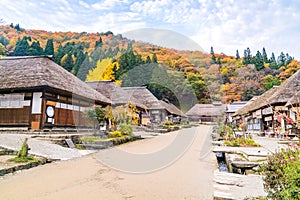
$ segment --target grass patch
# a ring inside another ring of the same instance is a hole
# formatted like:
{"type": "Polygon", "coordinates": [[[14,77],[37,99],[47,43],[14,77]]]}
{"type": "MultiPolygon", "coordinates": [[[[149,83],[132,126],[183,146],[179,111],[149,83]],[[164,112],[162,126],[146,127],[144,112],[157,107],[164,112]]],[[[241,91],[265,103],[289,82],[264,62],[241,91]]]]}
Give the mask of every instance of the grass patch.
{"type": "Polygon", "coordinates": [[[241,138],[235,138],[231,140],[225,140],[224,143],[226,146],[239,147],[259,147],[261,146],[252,139],[248,138],[243,138],[243,137],[241,138]]]}
{"type": "Polygon", "coordinates": [[[83,142],[94,142],[103,141],[103,139],[101,138],[96,137],[92,136],[88,137],[81,138],[82,143],[83,142]]]}
{"type": "Polygon", "coordinates": [[[34,162],[38,162],[38,159],[37,159],[32,156],[29,156],[25,157],[15,157],[8,160],[9,162],[24,163],[34,162]]]}

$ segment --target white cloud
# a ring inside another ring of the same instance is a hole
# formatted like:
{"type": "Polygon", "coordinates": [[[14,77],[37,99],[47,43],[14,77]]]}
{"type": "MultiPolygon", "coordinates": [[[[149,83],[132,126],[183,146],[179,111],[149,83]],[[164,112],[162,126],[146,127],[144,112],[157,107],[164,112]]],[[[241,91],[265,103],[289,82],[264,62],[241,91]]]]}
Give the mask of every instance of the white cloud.
{"type": "Polygon", "coordinates": [[[223,52],[227,54],[235,55],[236,48],[240,50],[240,53],[249,46],[253,53],[265,46],[268,51],[274,51],[278,55],[281,50],[288,52],[298,58],[300,58],[300,50],[296,45],[300,38],[300,28],[299,3],[293,0],[289,1],[282,0],[262,1],[257,0],[251,1],[242,0],[238,1],[234,0],[161,0],[144,0],[140,1],[124,0],[102,0],[95,3],[85,0],[70,1],[72,0],[46,0],[42,1],[32,0],[20,0],[16,1],[6,0],[0,0],[0,7],[1,17],[8,23],[20,23],[21,27],[33,29],[43,29],[55,31],[77,31],[98,32],[110,30],[116,33],[121,33],[130,30],[141,28],[149,27],[173,30],[190,37],[196,41],[206,50],[209,51],[210,46],[214,46],[215,52],[223,52]]]}

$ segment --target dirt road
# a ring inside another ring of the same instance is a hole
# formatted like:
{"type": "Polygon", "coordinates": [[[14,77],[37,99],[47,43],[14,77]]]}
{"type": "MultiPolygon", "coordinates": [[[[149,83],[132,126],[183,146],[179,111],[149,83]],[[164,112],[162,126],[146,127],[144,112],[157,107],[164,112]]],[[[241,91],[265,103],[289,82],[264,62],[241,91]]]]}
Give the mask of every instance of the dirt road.
{"type": "Polygon", "coordinates": [[[114,148],[99,152],[95,154],[72,160],[58,162],[38,167],[23,171],[17,174],[6,176],[0,179],[0,199],[65,199],[140,199],[192,199],[211,200],[213,197],[213,171],[216,167],[212,153],[207,153],[210,149],[210,143],[209,136],[211,127],[207,126],[199,126],[199,127],[171,133],[153,138],[130,143],[114,148]],[[176,150],[184,146],[188,147],[183,153],[176,150]],[[127,157],[123,155],[136,155],[127,157]],[[107,166],[108,163],[112,168],[107,166]],[[168,159],[171,157],[175,159],[168,159]],[[132,166],[139,166],[135,168],[132,166]]]}

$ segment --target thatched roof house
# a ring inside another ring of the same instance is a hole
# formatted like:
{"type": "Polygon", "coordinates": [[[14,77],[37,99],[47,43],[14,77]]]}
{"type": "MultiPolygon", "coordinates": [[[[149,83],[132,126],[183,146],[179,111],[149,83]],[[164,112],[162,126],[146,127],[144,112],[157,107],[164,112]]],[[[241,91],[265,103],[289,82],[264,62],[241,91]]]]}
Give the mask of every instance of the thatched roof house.
{"type": "Polygon", "coordinates": [[[223,114],[226,110],[226,105],[224,104],[216,103],[214,104],[197,104],[193,106],[190,110],[186,112],[186,115],[189,117],[190,121],[198,121],[200,120],[204,122],[211,122],[216,120],[217,118],[222,117],[223,114]]]}
{"type": "Polygon", "coordinates": [[[109,99],[90,87],[75,76],[51,60],[51,58],[44,56],[26,56],[22,57],[5,57],[0,60],[0,68],[1,72],[0,81],[0,92],[13,91],[28,91],[33,89],[38,90],[46,88],[67,94],[71,96],[75,95],[87,99],[93,100],[100,103],[109,104],[112,102],[109,99]]]}
{"type": "Polygon", "coordinates": [[[124,105],[130,103],[131,103],[142,109],[147,110],[147,106],[146,106],[139,100],[129,93],[119,86],[116,85],[113,81],[109,80],[105,81],[102,81],[86,82],[87,84],[88,85],[94,89],[100,92],[106,97],[111,100],[113,105],[124,105]]]}
{"type": "Polygon", "coordinates": [[[300,91],[300,70],[298,70],[298,71],[282,83],[281,84],[271,97],[269,98],[268,103],[271,104],[284,104],[288,102],[294,95],[296,92],[300,91]]]}
{"type": "Polygon", "coordinates": [[[270,99],[279,88],[278,86],[273,86],[273,87],[261,95],[256,97],[253,97],[244,107],[240,109],[235,113],[234,112],[233,116],[244,115],[250,114],[251,112],[265,107],[269,107],[271,105],[270,103],[270,99]]]}
{"type": "Polygon", "coordinates": [[[28,57],[6,57],[0,60],[0,69],[2,73],[0,77],[0,126],[21,126],[33,129],[40,129],[56,127],[75,127],[88,126],[88,122],[83,113],[86,108],[96,105],[106,105],[111,104],[111,101],[100,93],[90,87],[75,76],[54,62],[49,57],[41,56],[32,56],[28,57]]]}
{"type": "Polygon", "coordinates": [[[227,104],[226,107],[226,113],[234,113],[243,107],[249,102],[246,101],[235,101],[230,104],[227,104]]]}
{"type": "Polygon", "coordinates": [[[295,94],[300,90],[300,70],[299,70],[289,78],[283,82],[280,86],[275,86],[261,95],[258,99],[253,102],[237,112],[235,115],[242,115],[262,108],[267,107],[278,105],[284,106],[286,103],[290,102],[295,102],[296,98],[295,94]]]}
{"type": "Polygon", "coordinates": [[[161,103],[163,107],[165,107],[167,111],[171,114],[175,116],[187,117],[182,111],[177,108],[174,104],[168,103],[162,100],[160,100],[160,104],[161,103]]]}
{"type": "Polygon", "coordinates": [[[122,89],[126,91],[128,94],[129,95],[134,97],[139,100],[150,109],[165,109],[160,103],[158,99],[146,88],[146,86],[144,87],[122,87],[122,89]]]}
{"type": "Polygon", "coordinates": [[[162,101],[158,100],[146,87],[121,87],[128,93],[131,97],[131,95],[137,99],[139,99],[143,104],[147,106],[150,111],[149,113],[150,115],[150,121],[152,122],[161,123],[167,120],[169,120],[168,116],[171,115],[174,117],[178,116],[183,117],[185,116],[177,107],[172,104],[162,101]]]}

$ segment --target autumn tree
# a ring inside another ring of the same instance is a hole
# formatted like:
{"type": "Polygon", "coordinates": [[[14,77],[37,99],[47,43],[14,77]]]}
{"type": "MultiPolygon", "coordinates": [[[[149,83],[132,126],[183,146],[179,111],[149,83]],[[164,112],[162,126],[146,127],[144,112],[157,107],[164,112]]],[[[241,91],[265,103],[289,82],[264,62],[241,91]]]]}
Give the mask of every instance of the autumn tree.
{"type": "Polygon", "coordinates": [[[3,55],[7,54],[6,53],[6,49],[5,47],[1,42],[0,44],[0,56],[3,55]]]}
{"type": "Polygon", "coordinates": [[[0,42],[5,48],[10,42],[10,41],[7,37],[3,36],[0,36],[0,42]]]}
{"type": "Polygon", "coordinates": [[[262,77],[263,79],[264,72],[262,71],[257,72],[254,65],[248,65],[248,66],[237,69],[237,74],[235,78],[233,79],[233,83],[236,84],[238,92],[240,95],[240,99],[244,101],[244,100],[248,100],[252,98],[254,96],[260,95],[264,92],[264,88],[262,87],[260,81],[261,83],[262,77]]]}
{"type": "Polygon", "coordinates": [[[112,62],[112,59],[110,58],[106,58],[100,61],[99,59],[97,62],[97,66],[95,69],[91,69],[88,74],[86,78],[86,81],[90,82],[91,81],[110,80],[115,80],[114,74],[114,70],[117,70],[118,68],[118,63],[116,62],[112,62]]]}
{"type": "Polygon", "coordinates": [[[281,82],[280,81],[278,78],[279,77],[273,76],[269,74],[270,75],[266,75],[263,79],[263,83],[262,84],[266,91],[267,90],[268,90],[274,86],[280,85],[281,82]]]}

